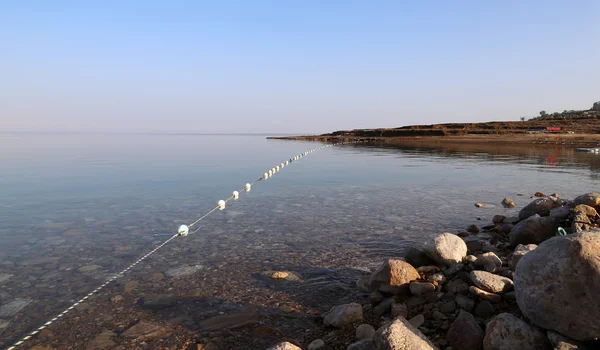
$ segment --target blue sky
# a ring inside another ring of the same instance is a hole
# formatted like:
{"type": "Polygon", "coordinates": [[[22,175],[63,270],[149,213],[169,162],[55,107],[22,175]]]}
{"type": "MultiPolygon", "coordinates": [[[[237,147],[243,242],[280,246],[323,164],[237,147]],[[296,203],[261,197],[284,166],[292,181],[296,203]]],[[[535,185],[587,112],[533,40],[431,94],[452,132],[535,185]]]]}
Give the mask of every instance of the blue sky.
{"type": "Polygon", "coordinates": [[[586,109],[600,99],[600,1],[373,1],[273,1],[194,1],[2,1],[0,9],[0,130],[71,131],[127,131],[313,133],[354,128],[389,127],[423,123],[516,120],[521,116],[536,116],[540,110],[586,109]]]}

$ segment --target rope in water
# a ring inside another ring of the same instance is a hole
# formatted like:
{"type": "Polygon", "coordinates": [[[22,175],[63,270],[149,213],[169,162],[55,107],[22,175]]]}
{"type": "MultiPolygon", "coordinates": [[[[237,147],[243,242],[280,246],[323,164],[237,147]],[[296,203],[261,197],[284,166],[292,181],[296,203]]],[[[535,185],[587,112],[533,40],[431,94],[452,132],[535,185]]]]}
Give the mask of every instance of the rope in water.
{"type": "MultiPolygon", "coordinates": [[[[271,169],[253,183],[247,183],[241,191],[234,191],[232,195],[226,200],[220,200],[216,207],[200,217],[189,225],[180,225],[178,233],[173,235],[148,253],[123,270],[109,278],[101,285],[76,302],[56,316],[38,328],[28,334],[8,348],[6,350],[13,350],[20,346],[37,335],[43,330],[61,318],[104,288],[113,281],[121,277],[137,265],[153,254],[161,248],[177,237],[186,237],[189,233],[189,228],[193,227],[217,210],[224,210],[227,202],[233,199],[238,199],[240,192],[249,192],[254,184],[271,177],[286,166],[300,159],[309,154],[321,149],[339,145],[362,142],[363,141],[352,141],[326,145],[313,149],[309,150],[291,158],[271,169]]],[[[195,233],[201,228],[199,227],[191,233],[195,233]]]]}

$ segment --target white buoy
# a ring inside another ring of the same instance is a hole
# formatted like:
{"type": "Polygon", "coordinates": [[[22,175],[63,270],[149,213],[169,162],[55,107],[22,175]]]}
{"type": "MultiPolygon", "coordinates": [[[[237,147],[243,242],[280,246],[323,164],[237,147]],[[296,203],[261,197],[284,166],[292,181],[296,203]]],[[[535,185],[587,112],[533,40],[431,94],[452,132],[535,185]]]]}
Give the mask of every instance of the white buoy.
{"type": "Polygon", "coordinates": [[[225,208],[226,203],[225,202],[224,200],[220,200],[218,203],[218,206],[219,210],[224,210],[225,208]]]}
{"type": "Polygon", "coordinates": [[[272,168],[271,170],[274,174],[275,173],[277,172],[276,168],[272,168]]]}
{"type": "Polygon", "coordinates": [[[271,170],[270,169],[268,173],[270,177],[271,176],[273,175],[273,171],[271,170]]]}
{"type": "Polygon", "coordinates": [[[277,171],[281,170],[280,169],[279,165],[278,167],[277,165],[275,169],[277,170],[275,171],[277,171]]]}
{"type": "Polygon", "coordinates": [[[269,174],[268,173],[264,173],[263,178],[264,179],[268,179],[269,178],[269,174]]]}
{"type": "Polygon", "coordinates": [[[280,166],[282,169],[284,167],[284,163],[281,163],[280,166]]]}
{"type": "Polygon", "coordinates": [[[249,183],[248,182],[245,186],[245,188],[246,192],[250,192],[251,190],[251,184],[249,183]]]}
{"type": "Polygon", "coordinates": [[[288,165],[289,163],[289,161],[285,161],[285,165],[288,165]]]}
{"type": "Polygon", "coordinates": [[[178,229],[178,235],[181,236],[187,236],[189,232],[189,227],[186,225],[181,225],[178,229]]]}
{"type": "Polygon", "coordinates": [[[239,192],[237,191],[233,191],[232,196],[234,199],[238,199],[239,197],[239,192]]]}

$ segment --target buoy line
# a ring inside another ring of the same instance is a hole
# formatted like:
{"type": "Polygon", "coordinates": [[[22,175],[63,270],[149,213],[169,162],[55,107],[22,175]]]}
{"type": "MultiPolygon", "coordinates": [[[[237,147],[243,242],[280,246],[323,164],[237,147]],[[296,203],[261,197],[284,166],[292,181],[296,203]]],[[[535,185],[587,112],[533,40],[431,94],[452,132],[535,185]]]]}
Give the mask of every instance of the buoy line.
{"type": "MultiPolygon", "coordinates": [[[[172,236],[159,245],[123,270],[109,278],[102,284],[53,318],[25,336],[8,348],[6,350],[13,350],[22,345],[33,338],[43,330],[51,325],[63,317],[78,306],[103,289],[109,284],[129,272],[134,267],[156,252],[171,241],[178,237],[185,237],[189,235],[192,228],[217,210],[225,210],[227,203],[231,200],[237,200],[242,192],[250,192],[255,183],[269,179],[285,167],[309,154],[321,149],[340,145],[364,142],[362,141],[350,141],[326,145],[303,152],[270,169],[254,182],[245,184],[244,188],[238,191],[233,191],[232,195],[225,200],[219,200],[216,207],[215,207],[188,225],[181,225],[178,229],[177,233],[172,236]]],[[[202,227],[199,227],[191,233],[196,233],[202,227]]]]}

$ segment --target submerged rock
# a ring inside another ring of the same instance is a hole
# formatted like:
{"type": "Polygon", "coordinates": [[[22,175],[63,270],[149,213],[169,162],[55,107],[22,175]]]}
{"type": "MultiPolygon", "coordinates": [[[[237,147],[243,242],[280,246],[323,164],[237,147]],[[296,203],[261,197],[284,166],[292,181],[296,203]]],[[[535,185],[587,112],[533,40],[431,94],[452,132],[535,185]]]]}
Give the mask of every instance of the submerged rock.
{"type": "Polygon", "coordinates": [[[0,317],[11,317],[15,315],[32,302],[32,299],[26,298],[17,298],[4,304],[0,308],[0,317]]]}
{"type": "Polygon", "coordinates": [[[170,269],[165,272],[165,275],[171,277],[178,277],[187,276],[191,275],[195,273],[199,270],[203,268],[203,266],[201,265],[184,265],[186,266],[182,266],[175,268],[170,269]]]}
{"type": "Polygon", "coordinates": [[[515,208],[516,206],[515,202],[511,199],[507,197],[508,198],[504,198],[501,203],[504,208],[515,208]]]}
{"type": "Polygon", "coordinates": [[[425,242],[423,249],[425,253],[440,264],[450,265],[459,264],[467,254],[467,247],[464,241],[456,235],[449,233],[442,233],[425,242]]]}
{"type": "Polygon", "coordinates": [[[544,350],[549,349],[549,343],[544,333],[539,329],[529,325],[520,319],[508,313],[502,313],[488,322],[486,326],[486,332],[483,343],[484,350],[544,350]]]}
{"type": "Polygon", "coordinates": [[[149,340],[163,337],[171,333],[172,329],[168,327],[144,321],[140,321],[139,323],[128,329],[123,333],[123,336],[129,338],[135,338],[138,340],[149,340]]]}
{"type": "Polygon", "coordinates": [[[391,323],[380,328],[375,335],[373,339],[373,350],[437,350],[433,343],[415,327],[410,323],[400,316],[391,323]]]}
{"type": "Polygon", "coordinates": [[[548,240],[526,255],[519,262],[515,272],[514,279],[517,302],[524,314],[536,324],[546,329],[551,329],[571,338],[584,341],[591,340],[600,336],[600,300],[598,296],[600,292],[600,230],[594,230],[575,235],[556,237],[548,240]]]}
{"type": "Polygon", "coordinates": [[[376,271],[372,273],[369,282],[369,288],[373,291],[378,290],[386,293],[408,295],[410,282],[419,279],[420,276],[413,266],[402,260],[396,259],[386,259],[383,263],[376,271]]]}

